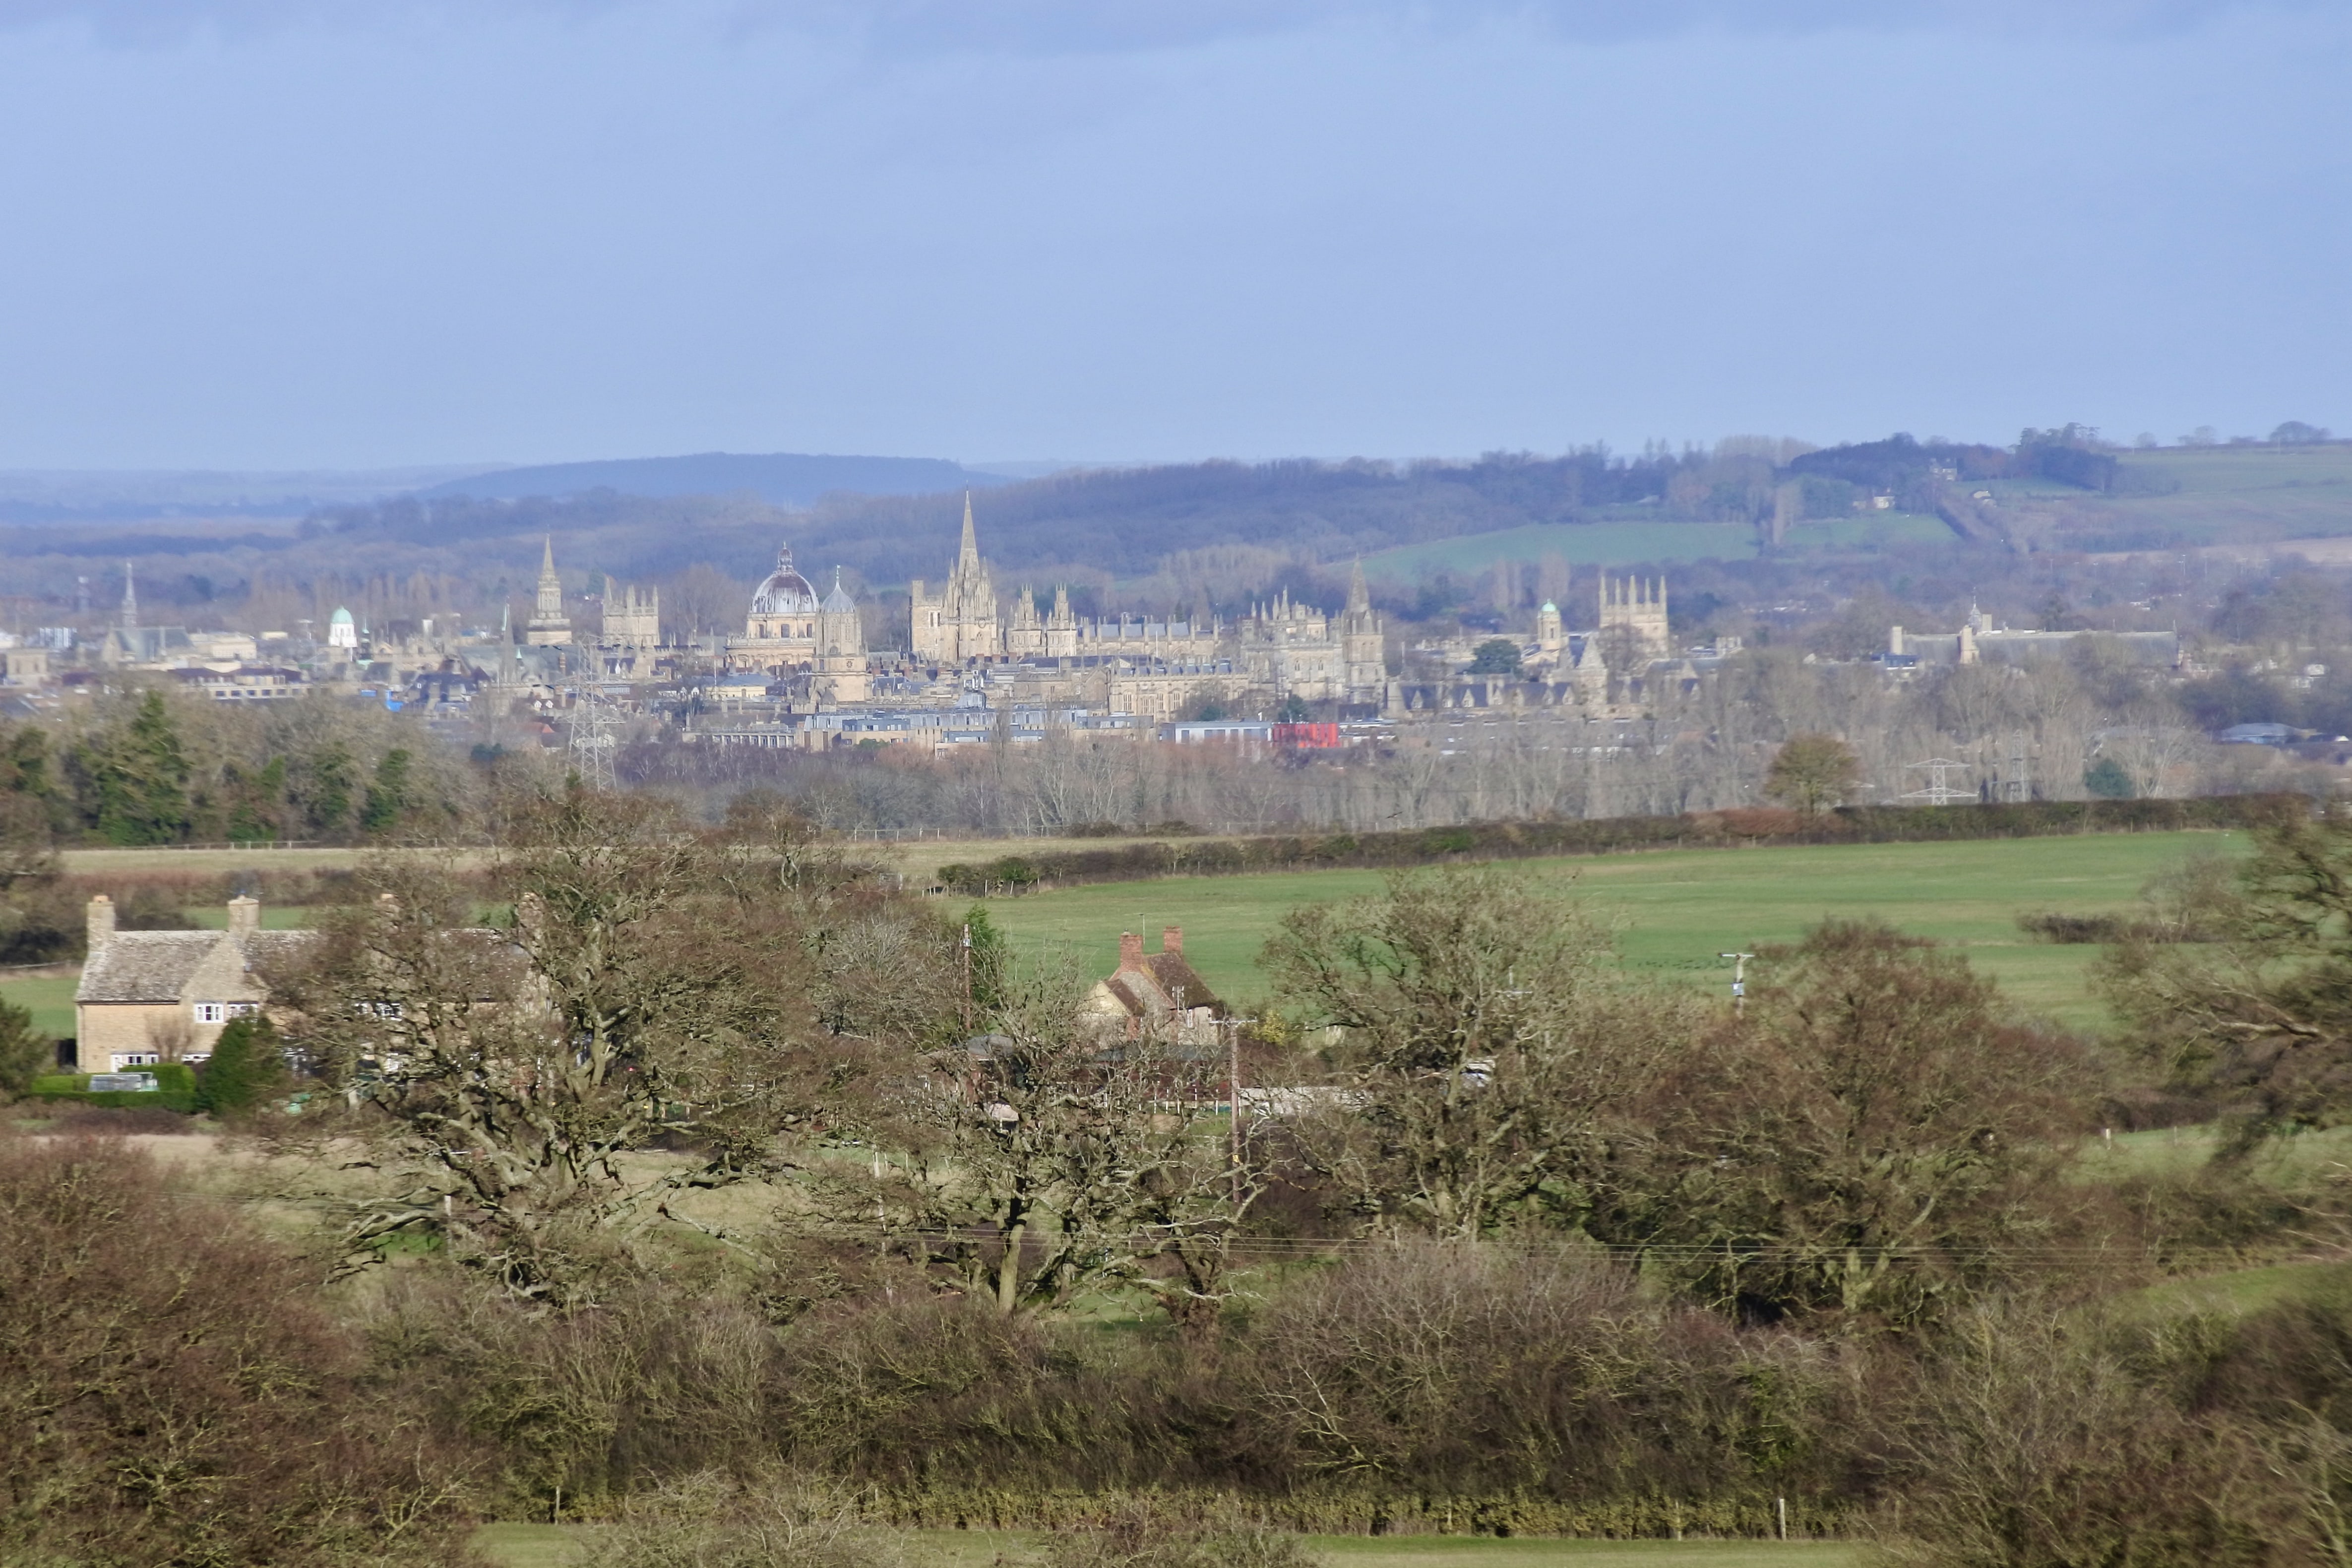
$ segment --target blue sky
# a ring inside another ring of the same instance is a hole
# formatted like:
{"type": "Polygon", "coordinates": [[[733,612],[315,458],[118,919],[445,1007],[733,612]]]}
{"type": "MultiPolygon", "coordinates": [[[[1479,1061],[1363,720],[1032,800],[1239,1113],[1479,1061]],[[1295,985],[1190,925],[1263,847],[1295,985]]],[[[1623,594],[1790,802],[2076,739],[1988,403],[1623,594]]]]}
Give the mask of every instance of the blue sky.
{"type": "Polygon", "coordinates": [[[544,461],[718,449],[866,452],[985,459],[1441,455],[1770,432],[1825,441],[1911,432],[2009,440],[2021,423],[2095,422],[2112,435],[2263,432],[2284,418],[2352,426],[2352,5],[2144,0],[2024,3],[1174,0],[0,0],[0,468],[366,466],[483,459],[544,461]]]}

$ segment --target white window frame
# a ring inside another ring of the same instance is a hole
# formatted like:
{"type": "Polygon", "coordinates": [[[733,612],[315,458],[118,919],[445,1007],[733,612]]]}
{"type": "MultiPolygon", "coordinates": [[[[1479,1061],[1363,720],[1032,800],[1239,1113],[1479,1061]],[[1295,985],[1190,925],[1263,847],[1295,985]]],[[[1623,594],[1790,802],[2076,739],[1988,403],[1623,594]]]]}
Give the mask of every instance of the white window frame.
{"type": "Polygon", "coordinates": [[[199,1002],[193,1004],[194,1021],[200,1025],[222,1024],[227,1020],[227,1004],[214,1002],[199,1002]]]}

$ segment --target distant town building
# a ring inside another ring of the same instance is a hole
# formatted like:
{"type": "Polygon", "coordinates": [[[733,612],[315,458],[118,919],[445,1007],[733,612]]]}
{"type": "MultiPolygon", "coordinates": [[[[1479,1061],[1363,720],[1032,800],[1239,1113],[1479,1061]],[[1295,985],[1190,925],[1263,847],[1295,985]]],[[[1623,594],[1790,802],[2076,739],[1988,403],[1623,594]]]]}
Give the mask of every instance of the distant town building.
{"type": "Polygon", "coordinates": [[[564,608],[562,584],[552,557],[551,535],[547,536],[544,545],[542,567],[537,584],[533,615],[525,629],[525,645],[535,647],[565,647],[574,642],[572,627],[564,608]]]}

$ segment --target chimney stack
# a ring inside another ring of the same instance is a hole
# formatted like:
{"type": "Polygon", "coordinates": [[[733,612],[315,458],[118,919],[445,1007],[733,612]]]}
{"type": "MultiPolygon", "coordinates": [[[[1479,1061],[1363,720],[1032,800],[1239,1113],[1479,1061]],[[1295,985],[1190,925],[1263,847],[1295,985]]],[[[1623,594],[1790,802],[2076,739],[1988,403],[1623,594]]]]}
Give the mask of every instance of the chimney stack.
{"type": "Polygon", "coordinates": [[[261,906],[258,900],[248,895],[241,894],[228,900],[226,907],[228,931],[233,938],[241,939],[251,936],[259,930],[261,906]]]}
{"type": "Polygon", "coordinates": [[[1181,927],[1177,925],[1170,925],[1163,928],[1162,945],[1163,952],[1181,958],[1183,950],[1181,927]]]}
{"type": "Polygon", "coordinates": [[[1120,938],[1120,969],[1125,970],[1141,968],[1143,963],[1142,939],[1138,933],[1123,932],[1120,938]]]}
{"type": "Polygon", "coordinates": [[[92,955],[112,940],[116,930],[116,910],[110,897],[102,892],[92,896],[87,907],[87,946],[92,955]]]}

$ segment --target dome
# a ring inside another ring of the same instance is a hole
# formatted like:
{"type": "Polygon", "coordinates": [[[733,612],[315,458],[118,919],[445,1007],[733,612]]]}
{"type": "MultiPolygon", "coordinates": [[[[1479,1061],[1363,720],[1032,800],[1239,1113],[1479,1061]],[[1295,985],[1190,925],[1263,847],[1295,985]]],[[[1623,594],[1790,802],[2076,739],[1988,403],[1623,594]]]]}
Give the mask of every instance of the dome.
{"type": "Polygon", "coordinates": [[[845,593],[840,580],[840,569],[836,568],[833,588],[823,602],[822,610],[825,615],[855,616],[857,613],[856,603],[845,593]]]}
{"type": "Polygon", "coordinates": [[[793,568],[789,544],[780,547],[776,569],[759,586],[750,608],[752,616],[781,616],[815,614],[819,601],[813,586],[793,568]]]}
{"type": "Polygon", "coordinates": [[[1558,611],[1556,604],[1549,600],[1546,600],[1541,607],[1541,612],[1545,614],[1557,615],[1558,611]]]}
{"type": "Polygon", "coordinates": [[[333,612],[331,617],[331,625],[353,625],[354,617],[346,607],[338,606],[333,612]]]}

